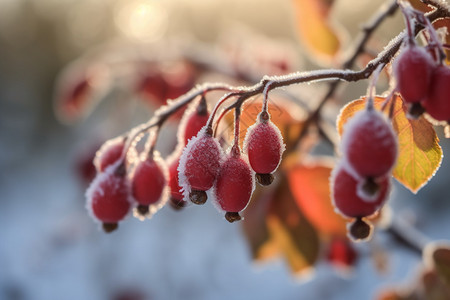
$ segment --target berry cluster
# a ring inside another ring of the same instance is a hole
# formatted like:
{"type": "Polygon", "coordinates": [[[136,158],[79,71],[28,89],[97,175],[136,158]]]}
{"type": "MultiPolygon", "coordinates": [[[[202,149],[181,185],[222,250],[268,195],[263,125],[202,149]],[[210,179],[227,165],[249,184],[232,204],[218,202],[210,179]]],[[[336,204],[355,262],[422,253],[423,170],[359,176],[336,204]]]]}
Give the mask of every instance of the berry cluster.
{"type": "MultiPolygon", "coordinates": [[[[401,95],[408,108],[410,116],[417,119],[424,111],[437,121],[443,121],[448,123],[450,120],[450,105],[448,105],[448,101],[450,94],[450,68],[445,65],[443,61],[445,57],[443,53],[442,45],[438,38],[434,28],[427,21],[424,25],[428,33],[429,42],[426,48],[417,45],[411,29],[410,35],[406,38],[401,52],[395,60],[393,66],[394,76],[397,82],[397,90],[401,95]]],[[[406,20],[414,17],[415,11],[407,7],[403,7],[406,20]]]]}
{"type": "Polygon", "coordinates": [[[372,215],[379,211],[389,195],[391,170],[395,164],[397,156],[397,142],[392,127],[383,114],[374,108],[370,96],[366,108],[358,112],[345,124],[341,144],[342,160],[334,170],[331,177],[332,190],[332,198],[335,206],[339,213],[346,217],[356,219],[351,225],[349,235],[356,240],[363,240],[369,237],[371,232],[371,227],[364,218],[372,215]]]}
{"type": "Polygon", "coordinates": [[[281,135],[277,127],[270,121],[270,117],[267,111],[263,110],[259,115],[257,123],[248,128],[247,134],[244,143],[244,153],[242,153],[239,144],[239,120],[240,110],[236,108],[235,117],[235,139],[234,144],[229,150],[227,154],[223,153],[220,143],[213,136],[213,129],[207,125],[201,129],[197,136],[190,140],[184,150],[178,167],[180,184],[185,198],[196,204],[204,204],[207,199],[207,191],[212,190],[218,209],[225,212],[225,217],[230,223],[241,219],[240,214],[249,203],[254,187],[254,173],[260,185],[269,185],[273,180],[273,174],[279,165],[284,148],[281,135]]]}

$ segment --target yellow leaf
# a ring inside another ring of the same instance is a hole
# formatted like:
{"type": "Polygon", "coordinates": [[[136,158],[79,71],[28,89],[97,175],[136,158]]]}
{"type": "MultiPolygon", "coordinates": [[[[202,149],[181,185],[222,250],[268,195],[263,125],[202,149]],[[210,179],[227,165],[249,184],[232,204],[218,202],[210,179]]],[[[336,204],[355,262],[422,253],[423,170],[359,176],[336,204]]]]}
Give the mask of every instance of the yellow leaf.
{"type": "MultiPolygon", "coordinates": [[[[393,176],[408,189],[415,193],[428,182],[440,166],[442,158],[442,150],[439,144],[439,140],[431,123],[422,117],[417,120],[411,120],[406,117],[406,110],[400,97],[395,96],[391,101],[394,101],[394,112],[392,122],[393,127],[398,137],[399,153],[396,165],[393,171],[393,176]]],[[[337,127],[339,134],[342,134],[343,126],[348,119],[365,106],[365,96],[361,99],[355,100],[346,105],[342,110],[337,119],[337,127]]],[[[382,97],[376,97],[375,102],[375,107],[380,108],[385,99],[382,97]]]]}
{"type": "Polygon", "coordinates": [[[288,176],[289,184],[297,204],[308,219],[312,223],[314,227],[322,233],[330,235],[346,236],[346,221],[339,215],[335,212],[330,195],[330,187],[329,180],[332,168],[332,164],[327,161],[321,160],[317,160],[316,162],[308,164],[297,165],[288,171],[288,176]]]}
{"type": "Polygon", "coordinates": [[[297,23],[300,39],[307,48],[312,54],[317,55],[319,59],[331,60],[338,52],[340,48],[340,41],[337,32],[329,23],[328,19],[331,6],[334,1],[326,0],[293,0],[297,23]]]}

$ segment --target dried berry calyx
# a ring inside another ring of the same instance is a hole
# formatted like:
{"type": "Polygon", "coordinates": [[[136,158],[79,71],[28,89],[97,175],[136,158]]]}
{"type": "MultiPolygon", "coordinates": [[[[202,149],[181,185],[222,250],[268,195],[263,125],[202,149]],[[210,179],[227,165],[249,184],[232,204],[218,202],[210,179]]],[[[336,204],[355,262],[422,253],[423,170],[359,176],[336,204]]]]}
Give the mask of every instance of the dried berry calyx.
{"type": "Polygon", "coordinates": [[[357,241],[363,241],[369,239],[371,235],[373,230],[373,226],[362,218],[357,218],[350,224],[349,229],[349,235],[352,240],[357,241]]]}

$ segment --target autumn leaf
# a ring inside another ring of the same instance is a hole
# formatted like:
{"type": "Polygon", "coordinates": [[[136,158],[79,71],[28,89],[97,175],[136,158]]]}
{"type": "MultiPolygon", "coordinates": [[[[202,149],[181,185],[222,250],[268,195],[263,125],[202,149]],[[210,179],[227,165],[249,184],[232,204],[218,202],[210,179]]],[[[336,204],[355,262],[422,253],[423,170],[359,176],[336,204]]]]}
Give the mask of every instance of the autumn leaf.
{"type": "Polygon", "coordinates": [[[280,249],[276,242],[271,237],[266,222],[266,220],[271,202],[275,196],[273,187],[264,188],[257,187],[252,197],[251,201],[243,213],[244,214],[244,218],[242,222],[242,229],[247,240],[254,260],[266,260],[280,253],[280,249]]]}
{"type": "Polygon", "coordinates": [[[318,61],[330,61],[335,57],[339,50],[341,45],[336,26],[332,26],[329,21],[329,17],[331,6],[334,1],[326,0],[293,0],[294,8],[296,14],[297,26],[301,42],[306,46],[310,53],[318,57],[318,61]]]}
{"type": "Polygon", "coordinates": [[[272,203],[267,220],[267,225],[271,236],[278,245],[286,260],[292,272],[298,274],[302,274],[310,270],[318,258],[319,254],[319,238],[315,230],[298,208],[294,198],[285,179],[280,182],[279,188],[276,193],[277,197],[272,203]]]}
{"type": "Polygon", "coordinates": [[[278,182],[278,186],[271,186],[263,188],[257,188],[255,195],[244,213],[243,230],[251,249],[252,255],[255,260],[265,260],[277,255],[284,257],[289,267],[293,273],[302,274],[311,269],[318,258],[319,252],[319,238],[315,230],[298,208],[288,186],[285,178],[280,178],[278,182]]]}
{"type": "Polygon", "coordinates": [[[313,163],[305,164],[299,164],[289,170],[287,175],[290,187],[294,196],[297,205],[316,229],[325,234],[329,235],[346,236],[346,220],[336,213],[330,197],[330,187],[329,180],[332,168],[332,164],[327,160],[317,160],[313,163]]]}
{"type": "MultiPolygon", "coordinates": [[[[394,101],[392,125],[398,137],[399,152],[397,162],[393,172],[393,176],[408,189],[415,193],[428,182],[440,166],[442,158],[442,150],[439,144],[439,140],[431,123],[422,117],[417,120],[411,120],[406,117],[406,109],[401,98],[396,96],[390,101],[394,101]]],[[[345,122],[358,111],[365,107],[365,96],[361,99],[355,100],[346,105],[341,111],[337,119],[337,128],[340,135],[342,135],[345,122]]],[[[375,102],[375,107],[380,108],[385,99],[382,97],[376,97],[375,102]]]]}

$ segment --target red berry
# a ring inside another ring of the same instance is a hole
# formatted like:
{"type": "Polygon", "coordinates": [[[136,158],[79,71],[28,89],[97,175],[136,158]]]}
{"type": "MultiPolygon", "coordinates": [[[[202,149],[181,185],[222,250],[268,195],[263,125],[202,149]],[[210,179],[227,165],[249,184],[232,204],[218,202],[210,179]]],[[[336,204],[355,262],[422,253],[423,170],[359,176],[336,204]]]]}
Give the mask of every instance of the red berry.
{"type": "Polygon", "coordinates": [[[156,104],[161,105],[166,104],[167,83],[160,72],[157,66],[149,66],[148,69],[150,70],[143,74],[138,83],[137,90],[146,100],[156,102],[156,104]]]}
{"type": "Polygon", "coordinates": [[[244,143],[244,147],[248,155],[249,161],[252,168],[257,174],[270,174],[275,171],[280,163],[282,154],[285,149],[282,139],[281,133],[277,127],[269,120],[262,120],[248,128],[244,143]]]}
{"type": "Polygon", "coordinates": [[[181,186],[180,188],[178,177],[178,168],[180,161],[180,156],[178,155],[179,156],[174,156],[174,158],[169,158],[169,180],[170,194],[171,198],[170,199],[171,203],[174,208],[180,208],[185,207],[186,203],[183,199],[184,197],[181,191],[181,186]]]}
{"type": "Polygon", "coordinates": [[[431,84],[429,92],[427,96],[422,103],[427,113],[435,119],[439,121],[450,121],[450,68],[443,65],[438,65],[435,69],[432,76],[431,84]]]}
{"type": "Polygon", "coordinates": [[[377,184],[379,185],[379,189],[372,201],[364,200],[358,192],[358,181],[343,168],[340,164],[336,169],[334,169],[331,176],[332,192],[332,196],[333,202],[337,210],[345,217],[364,217],[372,215],[378,210],[379,210],[385,201],[389,192],[390,182],[387,176],[381,177],[377,179],[377,184]]]}
{"type": "Polygon", "coordinates": [[[191,139],[185,148],[180,159],[180,164],[178,169],[179,173],[179,182],[185,193],[189,195],[190,200],[194,203],[201,204],[205,203],[207,197],[205,191],[209,190],[213,185],[218,174],[222,154],[222,150],[218,141],[211,136],[208,128],[205,128],[195,137],[191,139]]]}
{"type": "Polygon", "coordinates": [[[373,109],[365,109],[356,113],[345,125],[342,137],[342,151],[344,158],[355,172],[362,177],[370,177],[374,178],[386,175],[393,167],[396,161],[397,155],[397,141],[391,125],[387,121],[383,114],[373,109]]]}
{"type": "Polygon", "coordinates": [[[103,172],[98,174],[86,192],[87,204],[87,209],[92,212],[93,217],[103,223],[105,230],[112,230],[117,227],[117,223],[123,219],[128,213],[130,209],[129,192],[129,186],[124,173],[118,171],[121,167],[118,163],[109,167],[103,172]]]}
{"type": "Polygon", "coordinates": [[[121,157],[124,149],[125,143],[125,137],[118,137],[113,139],[109,140],[103,144],[99,150],[98,150],[94,159],[94,164],[98,172],[102,172],[109,166],[117,162],[121,157]]]}
{"type": "Polygon", "coordinates": [[[191,110],[187,110],[180,123],[180,128],[181,128],[180,132],[179,141],[184,141],[184,145],[187,145],[188,141],[193,137],[197,135],[201,129],[205,126],[209,118],[209,115],[207,106],[206,99],[202,98],[199,103],[195,107],[195,108],[191,110]]]}
{"type": "Polygon", "coordinates": [[[215,192],[216,200],[221,209],[225,211],[227,220],[232,222],[240,219],[239,212],[245,209],[249,202],[254,188],[253,174],[248,163],[239,156],[241,155],[229,154],[227,157],[222,165],[221,165],[215,188],[215,192]]]}
{"type": "Polygon", "coordinates": [[[423,100],[426,96],[428,92],[431,80],[431,76],[434,68],[434,63],[433,59],[430,55],[424,48],[416,46],[411,46],[407,45],[402,51],[399,56],[395,59],[393,67],[395,77],[397,81],[397,88],[405,102],[410,103],[417,103],[423,100]]]}
{"type": "Polygon", "coordinates": [[[156,158],[152,157],[147,157],[139,161],[135,168],[131,178],[132,196],[141,207],[137,209],[144,215],[147,214],[149,205],[156,205],[161,199],[162,201],[163,192],[167,182],[166,175],[167,171],[164,163],[159,157],[159,155],[155,154],[156,158]]]}
{"type": "Polygon", "coordinates": [[[327,260],[331,263],[337,267],[342,268],[347,268],[352,267],[355,263],[357,259],[358,254],[348,240],[344,238],[334,238],[331,242],[328,251],[327,256],[327,260]]]}

